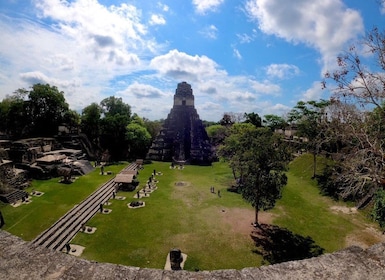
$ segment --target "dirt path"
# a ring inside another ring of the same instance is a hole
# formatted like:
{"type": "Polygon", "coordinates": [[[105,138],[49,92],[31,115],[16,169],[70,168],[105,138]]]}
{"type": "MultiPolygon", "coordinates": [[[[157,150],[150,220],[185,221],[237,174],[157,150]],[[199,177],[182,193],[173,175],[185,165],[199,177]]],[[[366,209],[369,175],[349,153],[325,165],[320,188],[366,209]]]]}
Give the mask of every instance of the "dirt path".
{"type": "MultiPolygon", "coordinates": [[[[222,221],[230,225],[233,231],[236,232],[247,235],[251,235],[250,234],[253,228],[251,224],[254,220],[255,216],[255,211],[251,209],[237,208],[223,208],[219,211],[221,211],[222,221]]],[[[273,213],[264,212],[260,211],[259,214],[259,223],[271,224],[273,217],[273,213]]]]}
{"type": "Polygon", "coordinates": [[[357,225],[357,230],[345,237],[345,246],[347,247],[355,245],[365,249],[374,244],[381,242],[385,242],[385,236],[379,229],[374,227],[370,224],[364,224],[354,217],[359,213],[355,207],[337,206],[332,206],[330,209],[334,212],[338,213],[342,213],[342,214],[351,216],[351,221],[357,225]]]}

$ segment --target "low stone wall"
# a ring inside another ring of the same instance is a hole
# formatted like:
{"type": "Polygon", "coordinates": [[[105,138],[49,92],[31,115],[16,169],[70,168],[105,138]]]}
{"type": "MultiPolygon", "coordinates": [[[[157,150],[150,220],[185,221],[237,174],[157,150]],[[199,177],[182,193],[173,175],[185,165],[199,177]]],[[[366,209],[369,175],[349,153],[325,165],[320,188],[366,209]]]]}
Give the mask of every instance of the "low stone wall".
{"type": "Polygon", "coordinates": [[[0,279],[78,279],[162,279],[166,280],[177,279],[252,279],[340,279],[385,279],[385,243],[375,245],[365,250],[358,247],[351,247],[341,251],[306,260],[295,261],[257,268],[253,268],[207,271],[194,272],[182,271],[166,271],[158,269],[151,269],[132,267],[106,263],[93,262],[41,247],[37,247],[0,229],[0,279]]]}

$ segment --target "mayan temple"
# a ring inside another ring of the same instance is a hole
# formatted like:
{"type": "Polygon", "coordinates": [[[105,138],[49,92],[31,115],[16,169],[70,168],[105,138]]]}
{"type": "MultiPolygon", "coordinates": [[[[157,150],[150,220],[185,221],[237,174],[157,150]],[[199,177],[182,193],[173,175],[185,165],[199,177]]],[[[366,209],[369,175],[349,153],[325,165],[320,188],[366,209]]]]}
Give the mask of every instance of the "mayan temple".
{"type": "Polygon", "coordinates": [[[200,164],[204,165],[211,164],[212,160],[212,150],[208,136],[196,110],[194,106],[194,97],[191,85],[185,82],[181,82],[177,86],[175,94],[173,107],[167,117],[159,134],[156,138],[149,150],[147,158],[153,160],[174,162],[175,163],[200,164]]]}

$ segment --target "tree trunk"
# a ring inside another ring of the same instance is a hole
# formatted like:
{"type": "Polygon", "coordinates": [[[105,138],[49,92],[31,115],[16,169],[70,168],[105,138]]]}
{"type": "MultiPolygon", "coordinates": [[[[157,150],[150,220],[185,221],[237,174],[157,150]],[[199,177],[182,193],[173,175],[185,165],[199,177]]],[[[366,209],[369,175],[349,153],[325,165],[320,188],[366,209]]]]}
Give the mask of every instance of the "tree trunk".
{"type": "Polygon", "coordinates": [[[232,172],[234,180],[238,179],[236,177],[235,169],[236,168],[232,167],[232,172]]]}
{"type": "Polygon", "coordinates": [[[255,217],[254,226],[257,226],[255,227],[259,226],[259,221],[258,217],[259,211],[257,207],[255,207],[255,217]]]}
{"type": "Polygon", "coordinates": [[[313,180],[316,176],[317,162],[317,158],[316,160],[317,153],[315,152],[313,152],[313,174],[312,178],[313,180]]]}
{"type": "Polygon", "coordinates": [[[3,216],[1,210],[0,213],[0,228],[5,224],[3,216]]]}

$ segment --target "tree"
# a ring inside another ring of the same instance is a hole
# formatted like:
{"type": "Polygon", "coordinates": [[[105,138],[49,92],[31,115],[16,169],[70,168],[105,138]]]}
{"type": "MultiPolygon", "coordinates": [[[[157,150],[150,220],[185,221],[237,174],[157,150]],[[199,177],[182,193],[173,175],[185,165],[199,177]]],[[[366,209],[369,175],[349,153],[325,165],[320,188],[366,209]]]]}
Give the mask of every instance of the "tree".
{"type": "Polygon", "coordinates": [[[384,230],[385,226],[385,190],[381,189],[378,189],[375,195],[374,206],[372,212],[372,216],[374,220],[378,222],[382,229],[383,228],[384,230]]]}
{"type": "Polygon", "coordinates": [[[63,118],[63,122],[73,128],[79,128],[81,121],[81,117],[79,113],[73,110],[69,109],[68,111],[64,113],[63,118]]]}
{"type": "Polygon", "coordinates": [[[218,152],[219,156],[229,163],[230,168],[232,169],[233,177],[236,181],[241,182],[245,171],[242,164],[241,157],[241,151],[247,147],[242,146],[243,143],[240,140],[246,137],[252,133],[256,128],[256,127],[249,123],[237,123],[232,126],[228,129],[227,134],[224,139],[224,143],[219,147],[218,152]]]}
{"type": "Polygon", "coordinates": [[[231,112],[225,112],[223,116],[219,123],[220,124],[224,126],[230,126],[236,123],[242,122],[244,119],[244,114],[231,112]]]}
{"type": "Polygon", "coordinates": [[[287,121],[282,117],[272,114],[266,114],[268,115],[264,115],[264,121],[263,119],[264,126],[268,127],[273,131],[275,131],[275,129],[284,129],[287,125],[287,121]]]}
{"type": "Polygon", "coordinates": [[[317,163],[316,158],[324,142],[324,138],[325,126],[327,126],[328,119],[327,118],[327,113],[326,108],[330,105],[330,101],[324,100],[317,101],[309,101],[305,102],[300,100],[295,107],[290,111],[288,117],[288,121],[295,124],[298,130],[298,135],[307,139],[307,148],[312,152],[313,156],[313,179],[316,175],[317,163]]]}
{"type": "Polygon", "coordinates": [[[86,107],[82,110],[81,121],[81,126],[82,132],[86,134],[89,140],[96,146],[98,146],[99,139],[100,133],[100,122],[102,111],[101,107],[96,103],[92,103],[86,107]]]}
{"type": "Polygon", "coordinates": [[[244,120],[244,122],[253,124],[256,127],[261,127],[262,125],[262,120],[260,116],[256,113],[252,112],[253,113],[244,113],[245,122],[244,120]]]}
{"type": "Polygon", "coordinates": [[[274,207],[276,200],[280,198],[282,188],[287,182],[287,178],[285,173],[286,165],[290,158],[290,152],[279,135],[275,134],[268,128],[256,128],[252,125],[250,126],[241,126],[226,139],[224,146],[221,150],[221,154],[229,163],[235,174],[239,175],[239,179],[240,183],[239,188],[242,197],[252,205],[255,209],[255,219],[254,223],[257,227],[259,224],[258,214],[260,210],[266,210],[274,207]]]}
{"type": "Polygon", "coordinates": [[[144,125],[149,133],[150,133],[151,137],[152,140],[156,138],[156,137],[159,133],[161,129],[162,125],[164,121],[165,120],[159,120],[151,121],[148,119],[143,117],[144,125]]]}
{"type": "Polygon", "coordinates": [[[375,62],[371,65],[365,65],[359,55],[356,46],[352,46],[344,55],[337,57],[338,69],[332,72],[326,72],[323,87],[327,88],[327,80],[332,82],[337,85],[332,90],[336,98],[342,101],[359,104],[363,107],[367,107],[367,105],[375,106],[385,112],[381,105],[385,98],[385,81],[384,77],[385,65],[385,58],[384,54],[385,44],[385,34],[377,28],[375,28],[365,36],[361,42],[363,48],[367,53],[372,54],[372,61],[375,62]]]}
{"type": "Polygon", "coordinates": [[[10,96],[8,96],[1,101],[0,106],[0,119],[2,120],[0,123],[0,129],[10,135],[14,138],[24,137],[27,132],[28,134],[28,129],[27,129],[31,122],[29,119],[26,109],[27,102],[25,100],[29,92],[24,89],[19,89],[10,96]]]}
{"type": "Polygon", "coordinates": [[[57,87],[46,84],[45,85],[39,84],[34,84],[28,96],[29,99],[27,109],[31,122],[32,136],[52,136],[56,134],[58,127],[64,120],[64,115],[68,112],[69,108],[64,97],[64,92],[59,91],[57,87]]]}
{"type": "Polygon", "coordinates": [[[128,123],[131,116],[131,109],[130,105],[126,104],[122,101],[122,98],[117,98],[113,96],[110,96],[110,97],[103,99],[100,103],[101,108],[106,117],[115,116],[119,115],[124,117],[127,123],[128,123]]]}
{"type": "Polygon", "coordinates": [[[149,132],[147,130],[145,126],[143,126],[138,122],[133,121],[127,126],[126,137],[127,142],[128,140],[129,150],[129,154],[133,157],[145,157],[147,151],[151,143],[151,136],[149,132]]]}
{"type": "Polygon", "coordinates": [[[341,168],[337,183],[342,181],[343,189],[339,192],[345,197],[352,197],[360,200],[357,205],[362,206],[371,199],[385,177],[384,125],[385,121],[385,108],[384,104],[385,96],[385,81],[384,77],[385,65],[384,51],[385,47],[385,34],[374,27],[361,41],[359,47],[353,46],[346,52],[337,58],[338,68],[334,71],[325,73],[324,88],[330,88],[333,93],[333,98],[347,107],[360,107],[349,111],[343,115],[343,121],[346,128],[344,132],[344,138],[350,141],[349,147],[340,157],[339,164],[341,168]],[[358,49],[365,49],[371,56],[360,56],[358,49]]]}
{"type": "Polygon", "coordinates": [[[112,96],[101,101],[100,105],[102,109],[102,114],[105,116],[101,118],[100,125],[101,134],[100,137],[100,145],[104,150],[108,150],[110,155],[111,155],[112,159],[117,160],[126,158],[128,154],[128,143],[126,139],[126,132],[127,126],[131,120],[131,107],[123,102],[121,98],[117,98],[112,96]]]}
{"type": "Polygon", "coordinates": [[[217,124],[215,125],[211,125],[205,128],[208,135],[210,139],[210,142],[215,146],[222,144],[228,132],[228,128],[226,126],[222,126],[222,125],[217,124]]]}

